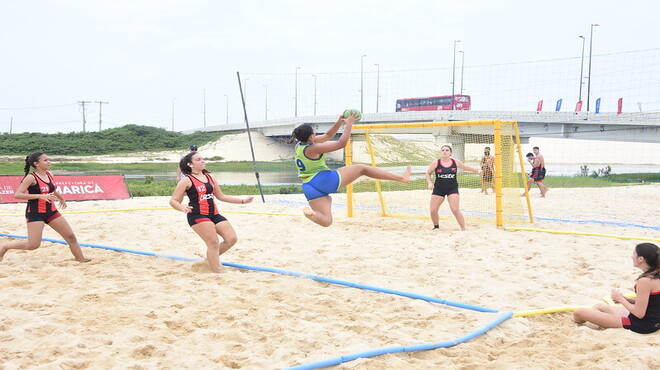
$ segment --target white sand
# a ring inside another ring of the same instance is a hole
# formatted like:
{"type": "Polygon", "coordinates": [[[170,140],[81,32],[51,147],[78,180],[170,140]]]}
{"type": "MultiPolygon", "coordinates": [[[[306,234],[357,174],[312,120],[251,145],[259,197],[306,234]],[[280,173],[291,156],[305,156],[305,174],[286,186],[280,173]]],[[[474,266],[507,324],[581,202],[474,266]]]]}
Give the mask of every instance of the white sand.
{"type": "MultiPolygon", "coordinates": [[[[0,368],[281,368],[375,348],[445,341],[482,327],[497,316],[401,297],[326,284],[307,279],[226,267],[220,275],[209,273],[204,262],[195,263],[87,248],[82,249],[94,261],[84,264],[74,263],[66,245],[45,243],[37,251],[9,251],[0,265],[0,368]]],[[[628,291],[639,271],[631,266],[630,254],[637,241],[599,237],[503,231],[490,224],[468,223],[468,231],[460,232],[454,220],[443,221],[440,231],[431,231],[429,221],[380,218],[347,219],[343,213],[344,195],[336,195],[335,222],[330,228],[320,228],[299,215],[304,199],[302,195],[278,195],[244,206],[223,203],[221,208],[240,236],[237,245],[224,256],[222,261],[296,271],[508,311],[597,303],[613,287],[628,291]],[[234,213],[247,210],[258,214],[234,213]]],[[[377,369],[390,368],[512,368],[516,369],[595,368],[660,368],[660,334],[640,335],[624,330],[595,331],[572,323],[568,312],[510,319],[483,335],[452,348],[383,356],[346,363],[341,368],[377,369]]],[[[187,226],[184,215],[173,210],[65,214],[81,242],[189,257],[202,257],[205,247],[197,235],[187,226]]],[[[610,220],[659,226],[658,185],[596,189],[552,189],[546,199],[532,197],[537,217],[610,220]]],[[[658,238],[660,232],[649,228],[539,221],[532,227],[658,238]]],[[[101,210],[167,206],[167,196],[114,201],[70,202],[69,211],[101,210]]],[[[25,223],[21,216],[0,216],[2,233],[26,235],[25,223]]],[[[0,214],[22,214],[24,204],[0,205],[0,214]]],[[[61,239],[48,227],[43,236],[61,239]]]]}

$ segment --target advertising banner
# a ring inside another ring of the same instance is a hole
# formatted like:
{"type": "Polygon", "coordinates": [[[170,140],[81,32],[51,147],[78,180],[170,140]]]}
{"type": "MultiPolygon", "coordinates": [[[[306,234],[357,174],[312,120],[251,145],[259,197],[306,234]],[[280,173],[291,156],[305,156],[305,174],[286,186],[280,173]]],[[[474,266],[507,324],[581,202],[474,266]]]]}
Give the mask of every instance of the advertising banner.
{"type": "MultiPolygon", "coordinates": [[[[115,199],[126,199],[131,198],[122,175],[53,175],[56,189],[67,201],[84,200],[115,199]]],[[[25,201],[15,199],[14,194],[24,176],[0,176],[0,203],[10,203],[23,202],[25,201]]]]}

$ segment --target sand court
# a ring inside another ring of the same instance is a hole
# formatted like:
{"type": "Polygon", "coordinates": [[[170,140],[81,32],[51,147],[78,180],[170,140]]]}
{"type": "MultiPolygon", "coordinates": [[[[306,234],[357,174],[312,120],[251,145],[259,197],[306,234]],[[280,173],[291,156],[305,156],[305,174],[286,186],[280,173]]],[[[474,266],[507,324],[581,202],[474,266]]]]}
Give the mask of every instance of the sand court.
{"type": "MultiPolygon", "coordinates": [[[[27,252],[9,251],[0,265],[0,364],[6,369],[31,367],[96,368],[283,368],[382,347],[444,341],[459,337],[490,323],[497,315],[278,274],[225,267],[220,275],[210,274],[204,262],[190,262],[82,247],[92,263],[75,263],[66,245],[44,242],[39,249],[27,252]]],[[[301,216],[303,195],[274,195],[245,206],[221,203],[221,212],[230,220],[240,238],[235,247],[223,256],[223,261],[299,272],[496,309],[502,312],[571,305],[593,305],[613,288],[629,291],[638,273],[629,258],[636,241],[602,237],[499,230],[492,224],[467,222],[468,230],[462,233],[451,216],[443,215],[439,233],[430,229],[430,221],[383,218],[345,218],[345,195],[337,194],[334,224],[329,228],[318,227],[301,216]]],[[[466,368],[487,366],[497,368],[657,368],[660,364],[660,335],[639,335],[625,330],[595,331],[572,323],[568,312],[509,319],[486,333],[460,345],[443,349],[386,355],[348,362],[339,368],[466,368]]],[[[658,184],[595,189],[553,189],[546,199],[531,196],[538,221],[529,227],[659,239],[658,184]]],[[[184,215],[173,210],[145,210],[64,214],[81,242],[200,259],[206,247],[187,225],[184,215]]],[[[112,201],[70,202],[68,212],[167,207],[168,197],[149,197],[112,201]]],[[[6,215],[24,213],[24,204],[0,204],[2,233],[26,235],[24,218],[6,215]]],[[[62,239],[47,227],[43,237],[62,239]]]]}

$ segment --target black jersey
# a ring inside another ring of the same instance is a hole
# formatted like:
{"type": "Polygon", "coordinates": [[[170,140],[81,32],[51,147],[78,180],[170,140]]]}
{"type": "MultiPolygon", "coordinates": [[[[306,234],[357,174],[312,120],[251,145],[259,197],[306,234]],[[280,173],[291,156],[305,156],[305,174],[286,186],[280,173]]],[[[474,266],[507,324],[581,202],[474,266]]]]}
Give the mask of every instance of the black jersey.
{"type": "Polygon", "coordinates": [[[458,184],[456,176],[457,174],[457,167],[456,163],[453,158],[451,164],[448,168],[441,165],[441,159],[438,159],[437,164],[435,171],[436,178],[432,195],[436,195],[444,197],[445,196],[458,193],[458,184]]]}
{"type": "Polygon", "coordinates": [[[205,173],[207,182],[203,182],[191,175],[187,175],[190,179],[193,185],[187,189],[186,192],[189,199],[189,205],[192,209],[192,213],[195,213],[203,215],[213,215],[218,214],[214,201],[215,197],[214,195],[215,185],[210,175],[205,173]]]}
{"type": "MultiPolygon", "coordinates": [[[[27,188],[29,194],[48,194],[53,193],[56,189],[53,179],[50,173],[46,172],[49,182],[43,181],[36,173],[32,172],[31,175],[35,178],[36,182],[35,184],[31,185],[27,188]]],[[[41,213],[41,214],[49,212],[56,211],[56,208],[53,202],[50,202],[43,199],[30,199],[27,203],[27,207],[26,211],[30,213],[41,213]]]]}

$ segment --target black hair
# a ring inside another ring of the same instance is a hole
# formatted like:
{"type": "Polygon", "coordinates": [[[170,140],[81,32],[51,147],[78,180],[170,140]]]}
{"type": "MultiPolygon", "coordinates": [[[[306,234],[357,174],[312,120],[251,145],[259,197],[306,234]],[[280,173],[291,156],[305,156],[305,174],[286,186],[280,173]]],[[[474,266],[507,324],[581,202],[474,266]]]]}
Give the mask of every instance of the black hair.
{"type": "Polygon", "coordinates": [[[444,145],[440,148],[448,147],[446,148],[449,148],[450,152],[450,154],[454,152],[453,151],[450,145],[444,145]]]}
{"type": "Polygon", "coordinates": [[[484,152],[484,154],[490,155],[490,147],[485,147],[484,152]]]}
{"type": "Polygon", "coordinates": [[[26,176],[30,171],[30,167],[36,168],[33,163],[38,162],[38,161],[41,156],[45,154],[45,153],[40,152],[36,152],[26,156],[25,160],[25,164],[24,171],[26,176]]]}
{"type": "Polygon", "coordinates": [[[527,159],[528,158],[531,157],[534,157],[534,154],[530,152],[526,154],[527,159]]]}
{"type": "MultiPolygon", "coordinates": [[[[179,163],[179,167],[182,173],[188,175],[192,174],[192,170],[189,164],[192,162],[192,157],[197,154],[199,154],[198,152],[194,151],[187,154],[183,157],[182,158],[179,163]]],[[[210,172],[203,168],[202,173],[210,173],[210,172]]]]}
{"type": "Polygon", "coordinates": [[[536,146],[532,148],[535,149],[539,150],[539,148],[540,147],[536,146]]]}
{"type": "Polygon", "coordinates": [[[292,138],[291,143],[295,140],[299,141],[300,142],[304,142],[308,141],[311,135],[315,133],[311,125],[307,124],[301,124],[301,125],[295,128],[292,133],[292,138]]]}
{"type": "Polygon", "coordinates": [[[649,269],[641,274],[637,279],[644,277],[648,277],[652,279],[660,279],[660,268],[659,264],[660,254],[660,248],[652,243],[641,243],[636,245],[635,252],[638,257],[643,257],[648,265],[649,265],[649,269]]]}

